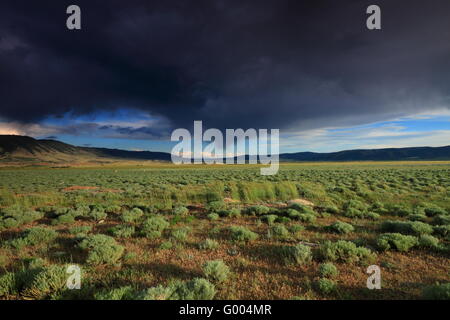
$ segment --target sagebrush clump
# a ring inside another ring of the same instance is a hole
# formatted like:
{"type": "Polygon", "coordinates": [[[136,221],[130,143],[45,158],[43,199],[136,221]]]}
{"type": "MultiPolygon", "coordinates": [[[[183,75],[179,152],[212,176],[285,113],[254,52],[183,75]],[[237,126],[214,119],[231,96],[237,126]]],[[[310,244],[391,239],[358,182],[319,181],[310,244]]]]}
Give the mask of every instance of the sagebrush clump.
{"type": "Polygon", "coordinates": [[[212,239],[207,239],[204,241],[200,242],[198,246],[200,250],[213,250],[218,248],[219,247],[219,243],[216,241],[212,239]]]}
{"type": "Polygon", "coordinates": [[[409,235],[416,235],[416,236],[424,234],[431,234],[433,231],[433,227],[425,223],[418,221],[384,221],[381,225],[381,231],[387,233],[399,233],[409,235]]]}
{"type": "Polygon", "coordinates": [[[160,216],[155,216],[147,219],[143,222],[141,229],[142,234],[147,237],[150,238],[157,238],[161,236],[163,231],[171,224],[167,221],[166,221],[164,217],[160,216]]]}
{"type": "Polygon", "coordinates": [[[88,254],[87,257],[86,262],[93,265],[108,264],[114,264],[118,262],[122,255],[124,251],[124,247],[118,244],[115,239],[109,236],[101,234],[97,234],[95,235],[90,235],[81,241],[81,243],[77,246],[81,249],[86,250],[88,254]]]}
{"type": "Polygon", "coordinates": [[[211,280],[211,281],[219,283],[223,282],[227,280],[230,274],[230,270],[228,266],[222,261],[224,260],[212,260],[214,261],[209,261],[205,263],[202,267],[203,272],[207,279],[211,280]]]}
{"type": "Polygon", "coordinates": [[[325,278],[320,278],[315,284],[316,287],[319,292],[326,295],[329,294],[334,293],[337,289],[337,284],[332,280],[325,278]]]}
{"type": "Polygon", "coordinates": [[[369,249],[362,247],[358,247],[353,242],[342,240],[336,241],[338,242],[325,241],[316,251],[318,258],[325,261],[333,261],[353,263],[369,263],[375,260],[376,255],[369,249]]]}
{"type": "Polygon", "coordinates": [[[108,230],[110,234],[111,234],[116,237],[123,238],[129,238],[133,236],[135,232],[135,227],[132,225],[118,225],[114,227],[113,227],[108,230]]]}
{"type": "Polygon", "coordinates": [[[393,249],[404,252],[408,251],[412,248],[418,244],[418,238],[413,236],[404,235],[399,233],[386,233],[380,235],[377,240],[377,246],[380,250],[385,251],[391,249],[393,249]]]}
{"type": "Polygon", "coordinates": [[[377,241],[377,245],[379,250],[385,251],[390,249],[394,249],[398,251],[402,251],[405,252],[417,245],[418,241],[417,237],[404,235],[400,233],[385,233],[378,236],[377,241]]]}
{"type": "Polygon", "coordinates": [[[66,289],[67,274],[65,266],[51,265],[51,266],[44,268],[38,272],[31,282],[28,283],[24,290],[22,294],[28,298],[41,299],[49,297],[51,294],[55,294],[62,290],[66,289]]]}
{"type": "Polygon", "coordinates": [[[290,265],[290,264],[303,265],[308,263],[312,261],[312,252],[310,246],[299,244],[294,246],[281,246],[278,250],[280,257],[285,264],[290,265]]]}
{"type": "Polygon", "coordinates": [[[231,235],[231,239],[236,241],[240,241],[247,242],[256,240],[259,236],[257,234],[246,228],[241,226],[233,226],[229,228],[229,231],[231,235]]]}
{"type": "Polygon", "coordinates": [[[339,273],[338,269],[337,268],[334,264],[330,263],[324,263],[319,266],[319,273],[321,277],[326,278],[331,278],[336,277],[339,273]]]}
{"type": "Polygon", "coordinates": [[[336,222],[326,227],[326,230],[336,233],[341,234],[346,234],[354,231],[354,227],[351,224],[339,221],[336,222]]]}
{"type": "Polygon", "coordinates": [[[34,227],[26,231],[22,237],[14,239],[10,241],[11,246],[15,247],[15,248],[19,249],[25,246],[45,245],[53,241],[57,238],[58,234],[56,231],[47,228],[39,227],[34,227]]]}
{"type": "Polygon", "coordinates": [[[271,226],[268,231],[269,238],[284,239],[286,239],[290,237],[290,233],[286,227],[284,225],[280,224],[276,224],[276,225],[271,226]]]}
{"type": "Polygon", "coordinates": [[[144,214],[142,210],[138,208],[133,208],[132,210],[126,211],[121,215],[121,219],[123,222],[130,223],[135,222],[140,219],[143,215],[144,214]]]}

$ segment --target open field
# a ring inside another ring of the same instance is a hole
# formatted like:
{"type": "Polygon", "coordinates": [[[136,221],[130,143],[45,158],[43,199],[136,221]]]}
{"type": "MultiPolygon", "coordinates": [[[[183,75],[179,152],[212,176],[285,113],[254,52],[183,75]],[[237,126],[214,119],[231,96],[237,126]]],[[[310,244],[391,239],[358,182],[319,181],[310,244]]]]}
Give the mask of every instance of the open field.
{"type": "Polygon", "coordinates": [[[233,165],[201,166],[175,166],[170,164],[142,162],[110,163],[100,166],[85,165],[80,167],[64,168],[33,167],[0,169],[0,299],[316,299],[392,299],[449,298],[450,266],[450,162],[367,162],[282,164],[276,176],[260,176],[258,166],[233,165]],[[72,264],[80,265],[82,271],[80,291],[66,289],[66,266],[72,264]],[[381,290],[369,290],[366,286],[368,265],[378,265],[381,270],[381,290]]]}

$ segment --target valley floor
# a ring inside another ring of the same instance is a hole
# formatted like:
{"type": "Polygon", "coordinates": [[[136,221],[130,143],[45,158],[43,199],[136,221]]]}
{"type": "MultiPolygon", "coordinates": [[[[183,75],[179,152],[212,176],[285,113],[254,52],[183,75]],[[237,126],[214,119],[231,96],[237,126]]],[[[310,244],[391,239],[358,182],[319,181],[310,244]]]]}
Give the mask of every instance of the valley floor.
{"type": "Polygon", "coordinates": [[[110,167],[58,168],[3,168],[0,173],[0,299],[320,299],[449,299],[450,263],[450,164],[446,162],[363,162],[359,163],[319,163],[282,164],[277,176],[259,176],[259,166],[174,166],[166,164],[123,164],[110,167]],[[71,290],[66,287],[68,265],[78,265],[81,269],[81,290],[71,290]],[[367,289],[367,268],[372,264],[381,269],[381,290],[367,289]]]}

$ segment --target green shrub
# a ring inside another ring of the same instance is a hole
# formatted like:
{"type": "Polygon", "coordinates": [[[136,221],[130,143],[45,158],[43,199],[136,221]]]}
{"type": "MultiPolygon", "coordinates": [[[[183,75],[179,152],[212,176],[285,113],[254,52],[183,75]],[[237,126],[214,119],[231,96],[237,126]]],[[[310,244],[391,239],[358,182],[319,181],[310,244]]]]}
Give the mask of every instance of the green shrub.
{"type": "Polygon", "coordinates": [[[450,225],[446,225],[442,226],[435,226],[433,229],[435,234],[442,237],[449,239],[450,237],[450,225]]]}
{"type": "Polygon", "coordinates": [[[269,238],[272,237],[279,239],[285,239],[290,237],[290,233],[289,232],[285,226],[281,224],[277,224],[270,227],[269,230],[268,235],[269,233],[269,238]]]}
{"type": "Polygon", "coordinates": [[[47,244],[55,240],[58,235],[56,231],[50,229],[38,227],[34,227],[27,230],[22,237],[14,239],[10,241],[11,246],[15,247],[15,248],[19,249],[25,246],[31,246],[47,244]]]}
{"type": "Polygon", "coordinates": [[[446,283],[444,284],[438,284],[426,287],[423,291],[422,293],[422,297],[427,300],[450,300],[450,283],[446,283]]]}
{"type": "Polygon", "coordinates": [[[183,242],[187,239],[188,233],[189,235],[190,229],[188,228],[179,228],[171,231],[171,237],[178,241],[183,242]]]}
{"type": "Polygon", "coordinates": [[[161,285],[155,287],[149,288],[143,292],[143,294],[138,298],[141,300],[170,300],[174,293],[177,288],[175,285],[171,285],[167,287],[165,287],[161,285]]]}
{"type": "Polygon", "coordinates": [[[81,216],[88,217],[89,214],[91,209],[90,208],[88,205],[82,204],[77,204],[75,207],[75,209],[78,213],[81,216]]]}
{"type": "Polygon", "coordinates": [[[366,214],[364,211],[354,208],[348,208],[343,212],[343,216],[350,218],[364,218],[366,214]]]}
{"type": "Polygon", "coordinates": [[[30,283],[27,284],[22,294],[28,298],[39,299],[43,299],[48,297],[52,294],[54,294],[66,288],[66,282],[68,276],[66,272],[66,267],[62,266],[55,265],[51,265],[51,266],[44,268],[40,271],[37,274],[30,283]]]}
{"type": "Polygon", "coordinates": [[[135,298],[136,294],[134,287],[128,286],[118,288],[101,290],[101,291],[94,293],[94,299],[97,300],[132,300],[135,298]]]}
{"type": "Polygon", "coordinates": [[[133,208],[132,210],[126,211],[121,215],[121,219],[123,222],[130,223],[135,222],[140,219],[143,215],[143,211],[141,209],[137,208],[133,208]]]}
{"type": "Polygon", "coordinates": [[[381,231],[389,233],[399,233],[403,234],[412,235],[431,234],[433,231],[433,227],[425,223],[417,221],[384,221],[381,225],[381,231]]]}
{"type": "Polygon", "coordinates": [[[439,239],[433,236],[429,235],[421,235],[419,238],[418,243],[420,247],[429,248],[439,248],[439,239]]]}
{"type": "Polygon", "coordinates": [[[305,213],[301,213],[297,218],[298,220],[302,222],[311,223],[315,222],[316,218],[317,217],[313,214],[305,213]]]}
{"type": "Polygon", "coordinates": [[[225,217],[240,217],[241,215],[241,209],[237,208],[233,208],[231,209],[221,210],[219,213],[220,216],[225,217]]]}
{"type": "Polygon", "coordinates": [[[418,214],[413,214],[409,216],[408,215],[408,220],[411,221],[413,221],[426,222],[427,218],[427,216],[426,215],[418,214]]]}
{"type": "Polygon", "coordinates": [[[168,250],[172,248],[173,247],[173,243],[170,241],[165,241],[160,244],[159,249],[164,250],[168,250]]]}
{"type": "Polygon", "coordinates": [[[332,232],[340,234],[346,234],[354,231],[354,227],[350,224],[344,222],[338,221],[326,227],[326,229],[332,232]]]}
{"type": "Polygon", "coordinates": [[[298,211],[296,212],[310,214],[314,215],[315,213],[313,209],[305,205],[304,205],[297,203],[292,203],[289,207],[287,211],[288,214],[290,210],[298,211]]]}
{"type": "Polygon", "coordinates": [[[324,263],[319,266],[319,273],[321,277],[326,278],[331,278],[336,277],[339,273],[339,272],[335,265],[331,263],[324,263]]]}
{"type": "Polygon", "coordinates": [[[216,213],[224,209],[225,209],[226,205],[223,201],[219,200],[220,201],[212,201],[210,202],[205,206],[206,210],[210,211],[211,212],[216,212],[216,213]]]}
{"type": "Polygon", "coordinates": [[[337,284],[332,280],[324,278],[322,278],[317,281],[316,281],[315,285],[318,291],[323,294],[329,294],[334,293],[337,289],[337,284]]]}
{"type": "Polygon", "coordinates": [[[54,240],[57,236],[58,235],[56,231],[50,229],[37,227],[33,227],[35,228],[30,228],[26,233],[25,237],[27,241],[30,245],[36,245],[42,243],[48,243],[54,240]]]}
{"type": "Polygon", "coordinates": [[[33,258],[25,259],[25,261],[23,261],[27,264],[27,268],[30,269],[38,269],[44,267],[47,263],[44,259],[37,257],[38,258],[33,258]]]}
{"type": "Polygon", "coordinates": [[[290,222],[291,220],[290,218],[282,216],[278,216],[278,218],[276,220],[277,223],[280,223],[285,224],[290,222]]]}
{"type": "Polygon", "coordinates": [[[122,211],[122,207],[117,205],[111,205],[106,208],[105,207],[105,212],[108,214],[118,214],[122,211]]]}
{"type": "Polygon", "coordinates": [[[109,229],[108,232],[114,236],[115,237],[125,238],[129,238],[133,236],[135,232],[135,227],[131,225],[118,225],[109,229]]]}
{"type": "Polygon", "coordinates": [[[189,209],[183,206],[178,206],[176,207],[172,210],[172,214],[177,215],[184,216],[189,214],[189,209]]]}
{"type": "Polygon", "coordinates": [[[378,220],[380,218],[380,214],[373,212],[367,212],[365,215],[366,218],[372,220],[378,220]]]}
{"type": "Polygon", "coordinates": [[[303,265],[312,261],[312,255],[311,248],[301,244],[293,246],[283,246],[279,247],[279,254],[284,263],[288,265],[293,264],[299,265],[303,265]]]}
{"type": "Polygon", "coordinates": [[[215,286],[207,280],[202,278],[195,278],[193,280],[181,283],[176,286],[174,291],[169,298],[172,300],[212,300],[216,294],[215,286]]]}
{"type": "Polygon", "coordinates": [[[92,220],[98,221],[103,220],[107,218],[107,213],[102,209],[92,209],[88,215],[88,217],[94,219],[92,220]]]}
{"type": "Polygon", "coordinates": [[[444,209],[438,206],[434,205],[428,205],[424,210],[425,214],[430,217],[433,217],[439,215],[445,215],[448,213],[444,209]]]}
{"type": "Polygon", "coordinates": [[[204,264],[202,268],[203,272],[207,279],[211,280],[211,281],[219,283],[223,282],[227,280],[230,274],[230,271],[228,266],[221,260],[212,260],[214,261],[209,261],[204,264]]]}
{"type": "Polygon", "coordinates": [[[271,210],[269,207],[262,205],[254,205],[256,206],[251,206],[246,209],[246,214],[259,216],[262,215],[268,214],[271,210]]]}
{"type": "Polygon", "coordinates": [[[298,220],[298,219],[301,214],[300,212],[296,210],[291,208],[292,209],[287,209],[286,213],[289,218],[291,219],[298,220]]]}
{"type": "Polygon", "coordinates": [[[317,254],[320,259],[327,261],[335,261],[353,263],[368,263],[374,261],[376,256],[373,252],[366,248],[357,246],[352,242],[347,241],[343,240],[340,240],[336,242],[325,241],[317,250],[317,254]]]}
{"type": "Polygon", "coordinates": [[[18,227],[24,224],[30,223],[37,220],[43,218],[44,214],[43,212],[32,210],[16,205],[1,209],[0,214],[0,230],[18,227]]]}
{"type": "Polygon", "coordinates": [[[339,211],[338,207],[334,205],[329,205],[324,207],[324,212],[326,212],[332,214],[337,214],[339,211]]]}
{"type": "Polygon", "coordinates": [[[310,223],[314,222],[316,220],[316,216],[314,211],[310,208],[306,206],[294,203],[287,209],[286,213],[288,217],[292,219],[310,223]]]}
{"type": "Polygon", "coordinates": [[[151,239],[155,238],[160,237],[162,233],[170,224],[163,217],[159,216],[155,216],[147,219],[146,219],[142,225],[142,230],[141,230],[143,235],[151,239]]]}
{"type": "Polygon", "coordinates": [[[407,216],[413,213],[412,209],[406,207],[401,205],[395,205],[388,208],[387,209],[388,213],[392,215],[396,215],[402,217],[407,216]]]}
{"type": "Polygon", "coordinates": [[[403,235],[399,233],[386,233],[380,235],[377,240],[377,247],[381,250],[386,251],[384,250],[395,249],[399,251],[405,252],[418,244],[418,239],[413,236],[403,235]]]}
{"type": "Polygon", "coordinates": [[[349,200],[344,204],[343,208],[344,210],[343,215],[350,218],[363,218],[365,215],[366,210],[367,212],[367,206],[361,202],[357,200],[349,200]]]}
{"type": "Polygon", "coordinates": [[[231,235],[231,239],[237,241],[246,241],[244,242],[252,241],[256,240],[258,238],[258,234],[257,234],[246,228],[241,226],[233,226],[229,228],[229,230],[231,235]]]}
{"type": "Polygon", "coordinates": [[[115,264],[121,257],[124,251],[124,247],[118,244],[115,239],[109,236],[101,234],[95,235],[88,235],[79,245],[80,249],[87,250],[88,254],[86,262],[93,265],[108,264],[115,264]]]}
{"type": "Polygon", "coordinates": [[[199,249],[204,250],[213,250],[218,248],[219,247],[219,243],[217,241],[210,239],[206,239],[206,240],[202,242],[198,245],[199,249]]]}
{"type": "Polygon", "coordinates": [[[276,220],[277,220],[278,217],[279,216],[271,214],[273,215],[266,215],[261,217],[261,220],[265,222],[269,225],[273,225],[276,220]]]}
{"type": "Polygon", "coordinates": [[[78,235],[82,234],[86,235],[90,232],[92,231],[92,226],[78,226],[71,228],[68,230],[70,234],[78,235]]]}
{"type": "Polygon", "coordinates": [[[302,225],[298,224],[294,224],[289,227],[289,231],[293,234],[295,235],[300,233],[301,232],[305,230],[305,227],[302,225]]]}
{"type": "Polygon", "coordinates": [[[0,297],[3,297],[12,294],[17,293],[16,276],[13,272],[8,272],[0,276],[0,297]]]}
{"type": "Polygon", "coordinates": [[[433,224],[438,225],[450,225],[450,215],[438,215],[433,218],[433,224]]]}
{"type": "Polygon", "coordinates": [[[69,213],[70,214],[66,214],[58,216],[57,218],[52,220],[52,225],[69,224],[74,223],[75,221],[75,216],[69,213]]]}
{"type": "Polygon", "coordinates": [[[219,215],[219,214],[213,212],[213,213],[208,214],[207,217],[209,220],[214,221],[218,220],[220,216],[219,215]]]}

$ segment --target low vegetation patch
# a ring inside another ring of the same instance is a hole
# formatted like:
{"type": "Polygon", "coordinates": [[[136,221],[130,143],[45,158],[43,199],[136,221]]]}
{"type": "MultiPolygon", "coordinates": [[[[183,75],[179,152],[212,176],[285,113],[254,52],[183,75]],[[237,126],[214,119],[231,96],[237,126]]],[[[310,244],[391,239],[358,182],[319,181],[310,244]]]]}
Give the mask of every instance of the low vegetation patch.
{"type": "Polygon", "coordinates": [[[336,242],[326,241],[318,248],[316,253],[319,259],[326,261],[332,261],[352,263],[362,263],[364,264],[369,263],[375,260],[376,256],[371,250],[363,247],[359,247],[352,242],[341,240],[336,242]]]}
{"type": "Polygon", "coordinates": [[[340,234],[346,234],[354,231],[354,227],[351,224],[339,221],[336,222],[326,227],[326,231],[327,229],[328,231],[340,234]]]}
{"type": "Polygon", "coordinates": [[[310,246],[299,244],[294,246],[282,246],[278,248],[278,253],[283,262],[287,265],[293,264],[298,265],[303,265],[312,262],[312,252],[310,246]]]}
{"type": "Polygon", "coordinates": [[[404,252],[408,251],[412,248],[418,244],[418,238],[413,236],[404,235],[399,233],[386,233],[379,236],[377,240],[377,245],[380,250],[384,251],[392,249],[404,252]]]}
{"type": "Polygon", "coordinates": [[[253,232],[250,230],[244,227],[240,226],[233,226],[229,228],[230,235],[232,240],[237,241],[247,242],[256,240],[258,238],[258,234],[253,232]]]}
{"type": "Polygon", "coordinates": [[[209,261],[204,264],[202,268],[205,277],[213,282],[217,283],[221,283],[227,280],[230,274],[230,270],[228,266],[221,260],[212,260],[214,261],[209,261]]]}
{"type": "Polygon", "coordinates": [[[90,235],[81,241],[81,243],[77,246],[81,249],[86,250],[88,254],[87,257],[86,262],[93,265],[108,264],[114,264],[118,262],[122,255],[124,251],[124,247],[118,244],[115,239],[109,236],[101,234],[97,234],[95,235],[90,235]]]}

